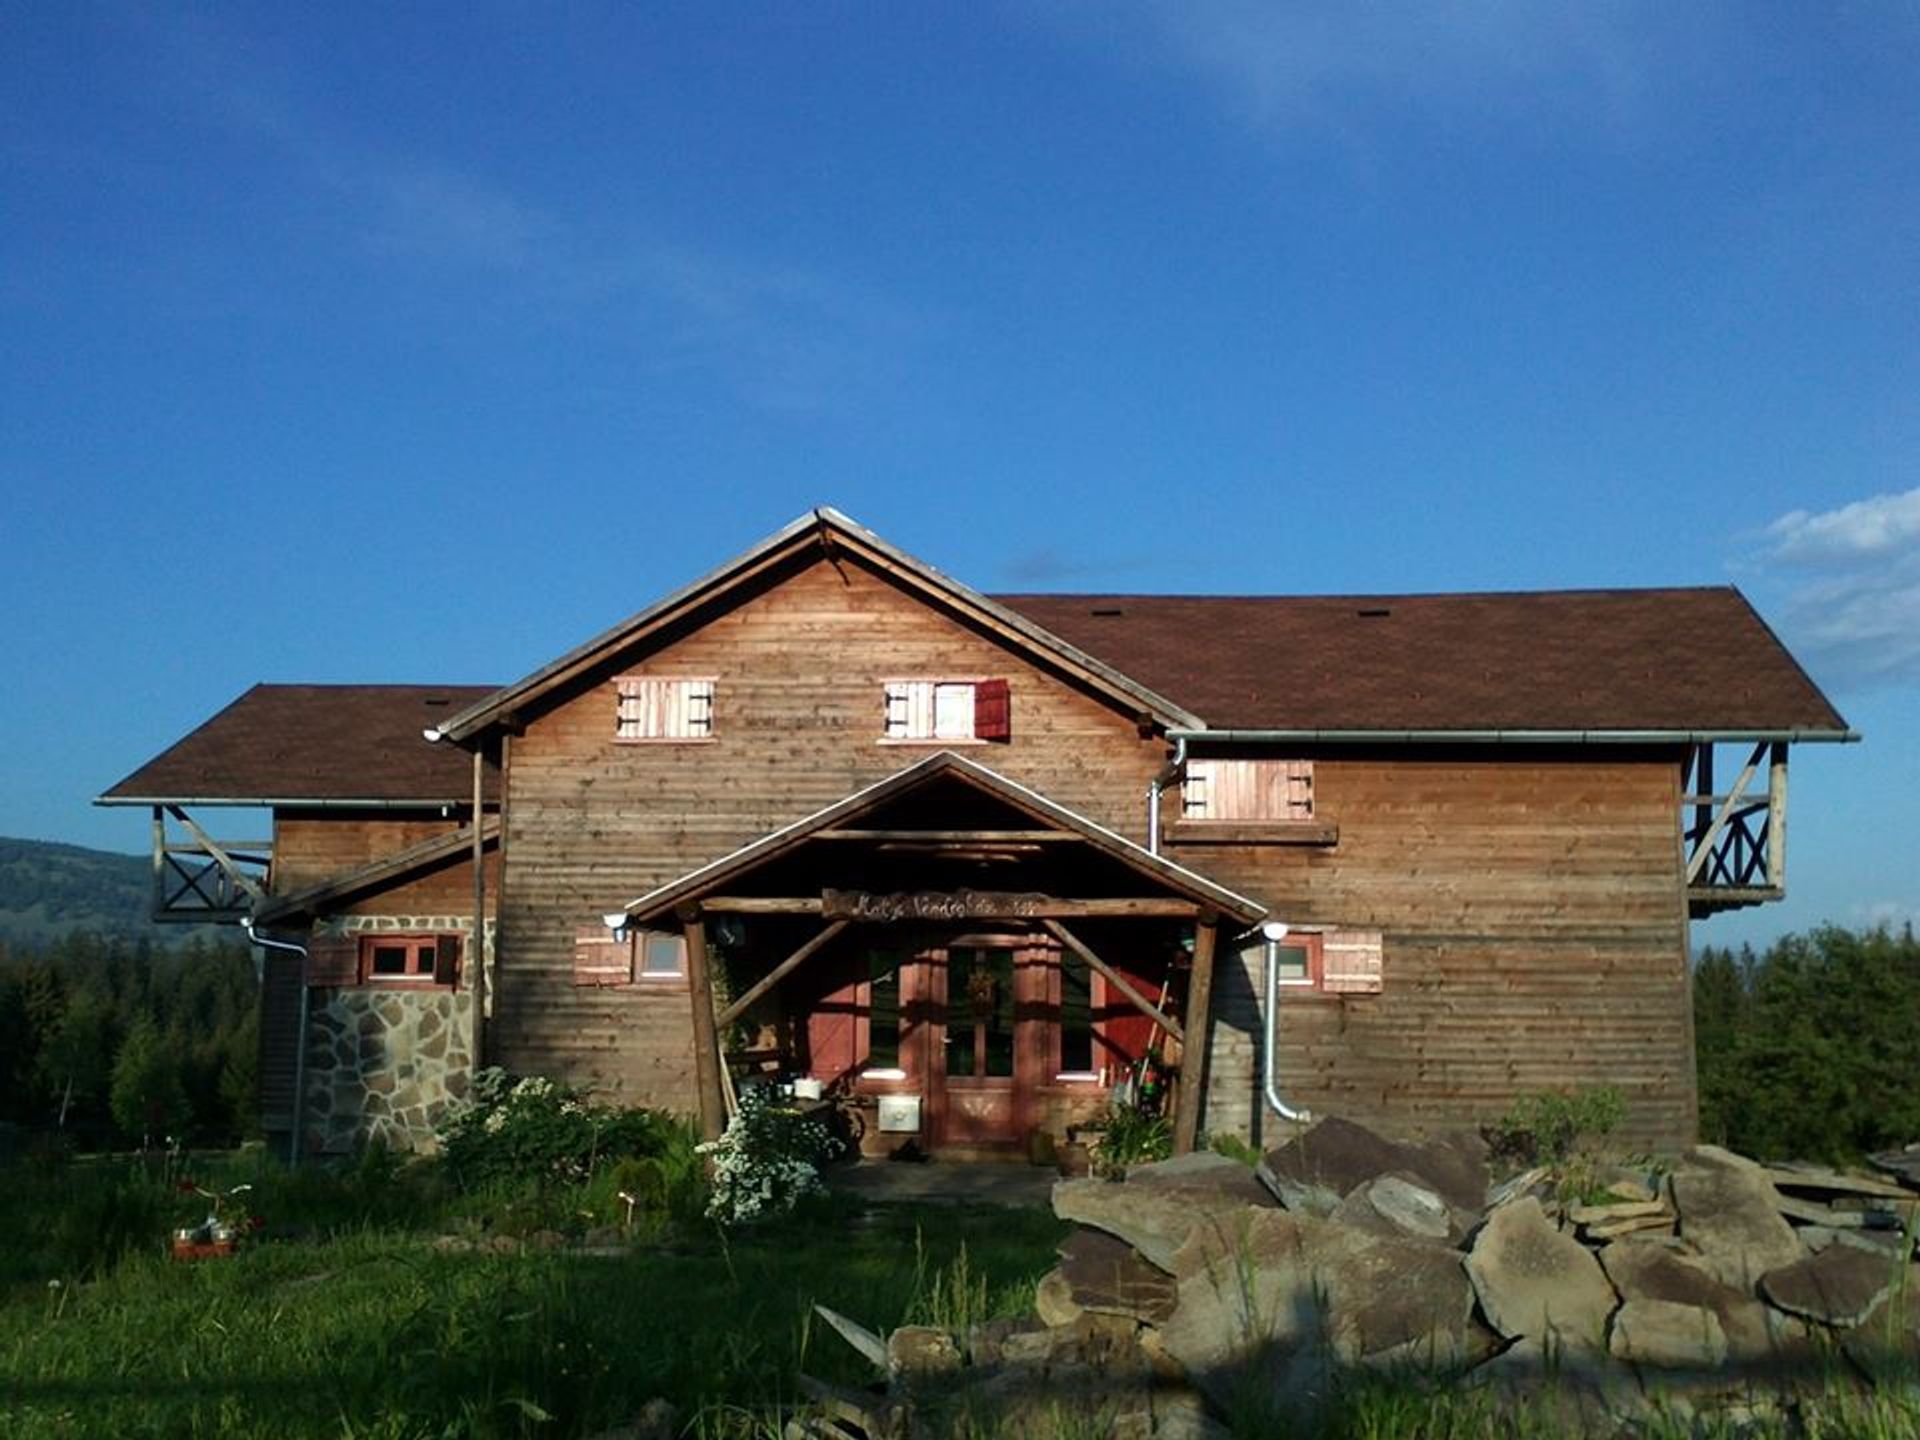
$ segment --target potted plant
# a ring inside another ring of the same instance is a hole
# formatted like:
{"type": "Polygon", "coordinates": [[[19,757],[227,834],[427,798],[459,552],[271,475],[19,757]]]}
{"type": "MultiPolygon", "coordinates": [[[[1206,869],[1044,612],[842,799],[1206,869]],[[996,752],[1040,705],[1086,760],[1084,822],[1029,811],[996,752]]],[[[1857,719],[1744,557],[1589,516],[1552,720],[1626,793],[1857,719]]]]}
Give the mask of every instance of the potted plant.
{"type": "Polygon", "coordinates": [[[208,1201],[209,1209],[205,1218],[196,1224],[176,1228],[172,1236],[171,1252],[174,1259],[189,1260],[230,1256],[237,1251],[243,1234],[260,1227],[259,1217],[234,1214],[233,1207],[234,1198],[252,1190],[251,1184],[241,1184],[224,1191],[209,1189],[192,1180],[182,1179],[177,1187],[182,1193],[200,1196],[208,1201]]]}

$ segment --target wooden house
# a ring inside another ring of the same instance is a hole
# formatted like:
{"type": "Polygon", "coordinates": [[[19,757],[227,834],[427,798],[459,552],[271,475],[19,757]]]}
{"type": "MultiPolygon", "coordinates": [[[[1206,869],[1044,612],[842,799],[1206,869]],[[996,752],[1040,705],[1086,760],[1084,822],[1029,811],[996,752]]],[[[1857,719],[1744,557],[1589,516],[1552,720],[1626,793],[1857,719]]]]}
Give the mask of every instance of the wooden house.
{"type": "Polygon", "coordinates": [[[773,1075],[817,1087],[863,1121],[870,1150],[903,1142],[956,1156],[1020,1152],[1102,1113],[1116,1085],[1165,1072],[1182,1145],[1211,1130],[1263,1142],[1302,1110],[1405,1128],[1493,1117],[1525,1091],[1604,1082],[1625,1096],[1632,1136],[1651,1146],[1686,1142],[1695,1127],[1687,920],[1783,893],[1787,762],[1792,744],[1853,739],[1845,723],[1738,592],[1729,588],[1316,598],[979,594],[824,508],[507,687],[258,686],[100,798],[153,809],[156,910],[165,917],[245,922],[264,948],[263,1099],[267,1128],[301,1150],[341,1149],[373,1135],[418,1145],[482,1062],[724,1122],[737,1087],[773,1075]],[[219,805],[269,808],[271,838],[227,844],[201,823],[219,805]]]}

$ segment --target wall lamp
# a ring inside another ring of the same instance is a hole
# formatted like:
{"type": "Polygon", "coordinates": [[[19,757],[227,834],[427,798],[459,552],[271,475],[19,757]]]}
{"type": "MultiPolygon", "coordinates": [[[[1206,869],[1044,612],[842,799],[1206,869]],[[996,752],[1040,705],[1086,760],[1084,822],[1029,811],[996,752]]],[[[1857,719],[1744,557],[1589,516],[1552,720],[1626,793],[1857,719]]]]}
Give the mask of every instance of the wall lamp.
{"type": "Polygon", "coordinates": [[[612,938],[616,943],[623,942],[628,938],[629,914],[624,911],[603,913],[602,921],[611,933],[612,938]]]}

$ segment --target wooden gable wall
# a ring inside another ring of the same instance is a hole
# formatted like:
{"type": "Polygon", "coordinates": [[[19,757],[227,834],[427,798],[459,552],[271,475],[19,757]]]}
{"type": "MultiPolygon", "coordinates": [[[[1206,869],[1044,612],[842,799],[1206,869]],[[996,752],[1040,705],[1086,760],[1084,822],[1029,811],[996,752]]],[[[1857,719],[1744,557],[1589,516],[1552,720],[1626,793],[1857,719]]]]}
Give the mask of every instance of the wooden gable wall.
{"type": "Polygon", "coordinates": [[[883,684],[891,679],[1008,679],[1011,687],[1011,738],[1007,742],[951,747],[1137,840],[1144,836],[1146,786],[1164,760],[1164,743],[1140,739],[1133,720],[903,591],[849,557],[807,565],[662,649],[615,666],[567,702],[534,718],[513,741],[509,763],[503,927],[489,1058],[512,1069],[594,1084],[631,1102],[692,1108],[686,991],[670,985],[614,990],[575,988],[570,981],[576,928],[677,876],[905,767],[941,745],[882,742],[883,684]],[[615,742],[616,679],[627,672],[715,678],[714,739],[681,744],[615,742]]]}
{"type": "MultiPolygon", "coordinates": [[[[462,821],[438,816],[398,816],[386,811],[328,811],[303,814],[282,812],[275,816],[272,889],[276,895],[288,896],[457,829],[462,821]]],[[[391,885],[341,908],[341,912],[387,915],[438,914],[471,915],[473,904],[472,861],[462,856],[401,884],[391,885]]],[[[498,857],[490,851],[485,862],[490,914],[498,875],[498,857]]]]}

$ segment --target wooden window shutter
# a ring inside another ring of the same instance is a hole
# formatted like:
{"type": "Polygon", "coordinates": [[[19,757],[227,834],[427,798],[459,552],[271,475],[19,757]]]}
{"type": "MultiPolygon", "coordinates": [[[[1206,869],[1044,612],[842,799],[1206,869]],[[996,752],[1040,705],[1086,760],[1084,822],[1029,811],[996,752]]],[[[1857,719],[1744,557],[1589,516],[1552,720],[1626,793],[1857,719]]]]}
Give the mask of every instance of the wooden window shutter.
{"type": "Polygon", "coordinates": [[[462,944],[462,937],[456,934],[436,936],[434,958],[434,980],[437,985],[452,986],[457,985],[462,944]]]}
{"type": "Polygon", "coordinates": [[[989,741],[1008,741],[1011,737],[1011,707],[1009,682],[1003,678],[978,681],[975,687],[974,706],[974,733],[976,738],[989,741]]]}
{"type": "Polygon", "coordinates": [[[603,925],[576,929],[574,949],[573,984],[578,987],[599,987],[629,985],[633,981],[634,939],[631,931],[626,938],[617,940],[603,925]]]}
{"type": "Polygon", "coordinates": [[[332,987],[356,985],[359,981],[359,942],[355,935],[317,936],[310,941],[307,964],[308,987],[332,987]]]}
{"type": "Polygon", "coordinates": [[[1348,994],[1380,993],[1383,989],[1383,936],[1378,931],[1333,931],[1324,936],[1322,989],[1327,993],[1348,994]]]}

